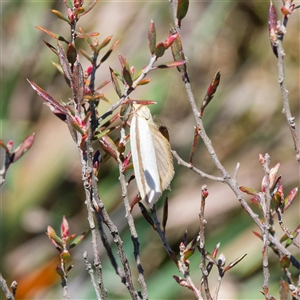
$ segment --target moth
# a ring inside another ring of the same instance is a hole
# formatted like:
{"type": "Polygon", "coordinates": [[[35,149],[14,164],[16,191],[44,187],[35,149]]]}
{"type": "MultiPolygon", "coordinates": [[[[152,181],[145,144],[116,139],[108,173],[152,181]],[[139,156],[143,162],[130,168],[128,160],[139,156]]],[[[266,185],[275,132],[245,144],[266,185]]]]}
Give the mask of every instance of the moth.
{"type": "Polygon", "coordinates": [[[161,134],[153,120],[151,113],[148,107],[143,105],[134,105],[134,114],[131,122],[130,131],[130,140],[132,157],[135,176],[141,199],[148,204],[151,209],[155,203],[156,203],[162,194],[163,191],[168,188],[174,175],[174,170],[170,145],[169,141],[161,134]]]}

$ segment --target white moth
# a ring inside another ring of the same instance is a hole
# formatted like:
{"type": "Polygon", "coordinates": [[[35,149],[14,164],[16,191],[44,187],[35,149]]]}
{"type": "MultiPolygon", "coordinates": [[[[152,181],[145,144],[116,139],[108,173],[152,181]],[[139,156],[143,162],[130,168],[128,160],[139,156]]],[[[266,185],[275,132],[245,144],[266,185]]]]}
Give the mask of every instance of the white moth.
{"type": "Polygon", "coordinates": [[[170,146],[169,141],[161,134],[153,120],[151,113],[148,107],[143,105],[134,105],[135,112],[131,122],[130,131],[130,139],[133,164],[137,186],[142,200],[143,200],[152,208],[154,204],[158,201],[163,191],[168,188],[171,181],[174,175],[174,171],[170,146]]]}

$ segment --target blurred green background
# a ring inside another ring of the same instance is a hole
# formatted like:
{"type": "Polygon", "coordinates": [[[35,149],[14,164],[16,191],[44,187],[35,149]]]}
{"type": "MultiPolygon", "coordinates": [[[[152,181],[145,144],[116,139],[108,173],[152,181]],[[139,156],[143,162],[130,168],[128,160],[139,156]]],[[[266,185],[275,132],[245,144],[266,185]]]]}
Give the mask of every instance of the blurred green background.
{"type": "MultiPolygon", "coordinates": [[[[51,61],[57,62],[57,58],[43,43],[43,39],[55,45],[55,41],[34,27],[38,25],[69,38],[68,26],[52,14],[49,9],[58,9],[65,13],[63,1],[1,2],[2,35],[1,40],[1,138],[6,142],[13,139],[16,147],[29,133],[36,132],[33,148],[9,170],[6,182],[1,190],[0,239],[0,271],[10,283],[13,279],[19,282],[18,299],[59,299],[62,294],[59,278],[55,273],[58,256],[44,232],[49,224],[58,231],[63,214],[68,218],[72,233],[80,233],[88,228],[78,152],[65,124],[55,117],[30,87],[25,78],[36,83],[56,99],[67,101],[71,95],[63,78],[52,65],[51,61]]],[[[204,113],[204,123],[220,160],[232,175],[238,161],[241,165],[238,175],[238,184],[260,189],[263,173],[257,154],[269,152],[273,166],[279,161],[285,193],[299,184],[299,166],[296,161],[291,137],[282,110],[282,101],[279,88],[277,62],[269,43],[267,17],[269,1],[248,1],[191,1],[188,13],[182,24],[182,39],[187,59],[192,88],[199,107],[209,84],[217,70],[221,71],[221,83],[214,99],[204,113]]],[[[256,227],[227,186],[203,179],[174,162],[176,172],[169,195],[169,219],[167,227],[167,239],[176,252],[186,228],[190,239],[195,237],[199,229],[198,216],[202,183],[208,185],[209,193],[206,209],[207,229],[206,234],[207,250],[211,252],[217,243],[221,242],[220,252],[225,254],[228,263],[248,251],[248,256],[225,276],[222,283],[219,299],[263,299],[259,291],[263,283],[261,260],[262,243],[251,233],[256,227]]],[[[117,53],[125,57],[137,71],[148,63],[150,56],[148,48],[147,32],[151,19],[155,23],[158,41],[164,41],[168,35],[169,26],[172,21],[171,7],[168,1],[100,1],[88,15],[82,18],[79,24],[86,31],[100,31],[100,41],[110,35],[121,41],[116,50],[98,72],[97,85],[110,78],[108,66],[120,71],[117,53]]],[[[132,99],[149,99],[158,103],[150,108],[169,129],[172,147],[187,161],[193,138],[195,124],[180,76],[175,68],[150,73],[151,83],[135,90],[132,99]]],[[[150,299],[193,299],[193,294],[175,283],[172,275],[180,275],[169,259],[157,235],[141,217],[138,207],[133,209],[140,241],[140,248],[150,299]]],[[[137,278],[130,235],[125,221],[116,163],[111,159],[101,169],[99,180],[100,193],[114,221],[120,230],[135,279],[137,278]]],[[[284,41],[286,82],[292,111],[299,129],[299,12],[294,12],[290,19],[284,41]]],[[[74,269],[69,276],[69,291],[71,299],[94,299],[95,296],[81,256],[86,249],[92,262],[90,235],[82,244],[73,250],[74,269]]],[[[101,246],[104,282],[109,292],[109,299],[129,299],[127,291],[116,276],[101,246]]],[[[219,175],[201,141],[193,160],[196,167],[208,173],[219,175]]],[[[279,281],[283,275],[275,255],[270,253],[271,291],[273,296],[278,297],[279,281]]],[[[284,217],[285,225],[292,230],[299,224],[299,197],[284,217]]],[[[191,258],[191,275],[197,285],[200,279],[199,254],[191,258]]],[[[118,98],[109,84],[102,91],[113,104],[118,98]]],[[[210,277],[211,291],[214,291],[217,275],[214,271],[210,277]]],[[[134,181],[129,187],[130,199],[134,198],[136,189],[134,181]]],[[[168,51],[159,62],[168,62],[173,59],[168,51]]],[[[299,260],[299,251],[291,245],[290,250],[299,260]]],[[[106,111],[110,105],[103,103],[100,107],[101,113],[106,111]]],[[[274,1],[279,15],[281,1],[274,1]]],[[[85,69],[89,64],[82,56],[81,61],[85,69]]],[[[82,42],[81,47],[88,50],[82,42]]]]}

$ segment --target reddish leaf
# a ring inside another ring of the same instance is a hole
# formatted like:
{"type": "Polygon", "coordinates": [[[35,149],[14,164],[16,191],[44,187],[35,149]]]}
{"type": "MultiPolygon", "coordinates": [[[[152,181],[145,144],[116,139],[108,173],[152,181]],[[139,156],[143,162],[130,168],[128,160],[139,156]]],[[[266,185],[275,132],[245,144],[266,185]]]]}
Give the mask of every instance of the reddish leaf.
{"type": "Polygon", "coordinates": [[[198,243],[200,238],[199,235],[195,238],[186,246],[184,251],[183,252],[183,257],[184,261],[185,261],[194,254],[196,248],[196,244],[198,243]]]}
{"type": "Polygon", "coordinates": [[[108,37],[102,41],[102,43],[96,47],[97,51],[98,54],[99,52],[102,48],[103,48],[108,45],[108,44],[111,40],[113,36],[110,36],[108,37]]]}
{"type": "Polygon", "coordinates": [[[65,216],[64,215],[62,220],[61,227],[61,237],[64,239],[69,236],[69,227],[68,222],[65,216]]]}
{"type": "Polygon", "coordinates": [[[287,210],[293,202],[297,195],[298,191],[298,187],[296,187],[292,189],[284,200],[284,203],[283,212],[287,210]]]}
{"type": "Polygon", "coordinates": [[[60,104],[55,100],[47,93],[41,88],[36,84],[32,82],[27,79],[27,80],[31,86],[41,98],[43,98],[46,103],[49,104],[50,107],[53,112],[55,108],[59,113],[66,115],[68,114],[68,110],[63,106],[60,104]]]}
{"type": "Polygon", "coordinates": [[[258,192],[253,189],[248,187],[242,186],[240,186],[239,189],[243,192],[250,195],[253,195],[257,193],[258,192]]]}
{"type": "MultiPolygon", "coordinates": [[[[280,165],[280,163],[278,163],[275,167],[271,168],[269,174],[269,186],[270,190],[272,190],[276,182],[276,180],[278,172],[280,165]]],[[[264,176],[262,182],[261,187],[261,189],[264,193],[265,189],[266,181],[266,176],[264,176]]]]}
{"type": "Polygon", "coordinates": [[[76,61],[73,67],[72,80],[72,89],[74,100],[77,105],[77,111],[79,111],[80,113],[81,104],[83,100],[84,94],[84,75],[83,70],[81,64],[77,61],[76,61]]]}
{"type": "Polygon", "coordinates": [[[54,245],[55,247],[59,247],[61,250],[63,247],[63,242],[60,237],[58,237],[54,229],[50,226],[47,227],[47,231],[46,233],[51,241],[54,245]]]}
{"type": "Polygon", "coordinates": [[[102,63],[108,59],[108,58],[111,54],[119,42],[120,41],[116,41],[107,53],[101,58],[100,62],[102,63]]]}
{"type": "Polygon", "coordinates": [[[85,33],[81,27],[79,29],[84,39],[87,43],[93,52],[96,52],[96,48],[91,39],[89,35],[90,34],[85,33]]]}
{"type": "Polygon", "coordinates": [[[186,61],[175,61],[173,62],[168,63],[164,64],[161,64],[156,67],[152,68],[154,69],[156,68],[160,69],[169,68],[177,67],[177,68],[181,66],[186,64],[186,61]]]}
{"type": "Polygon", "coordinates": [[[12,162],[14,162],[18,160],[21,157],[30,149],[34,141],[35,135],[34,133],[25,138],[18,148],[13,152],[13,158],[12,162]]]}
{"type": "Polygon", "coordinates": [[[240,257],[231,262],[228,266],[226,266],[223,272],[223,274],[227,271],[232,268],[237,264],[243,259],[244,259],[244,257],[249,253],[246,253],[244,254],[240,257]]]}
{"type": "Polygon", "coordinates": [[[276,46],[278,29],[277,28],[277,23],[278,21],[276,11],[274,6],[273,5],[272,1],[270,1],[270,5],[268,13],[268,23],[269,35],[272,49],[274,54],[278,57],[277,48],[276,46]]]}
{"type": "Polygon", "coordinates": [[[88,13],[96,4],[98,1],[99,0],[95,0],[91,1],[87,1],[88,5],[85,7],[84,8],[84,13],[81,15],[84,15],[88,13]]]}
{"type": "Polygon", "coordinates": [[[262,235],[257,232],[253,231],[254,235],[261,239],[262,240],[263,240],[262,235]]]}
{"type": "Polygon", "coordinates": [[[131,69],[129,68],[129,64],[128,62],[122,55],[118,54],[118,57],[121,67],[122,70],[125,66],[127,69],[131,69]]]}
{"type": "Polygon", "coordinates": [[[50,50],[57,55],[58,55],[57,49],[52,45],[49,43],[43,40],[43,41],[50,50]]]}
{"type": "Polygon", "coordinates": [[[103,135],[99,141],[100,145],[103,150],[117,161],[118,151],[117,152],[117,147],[113,140],[107,135],[103,135]]]}
{"type": "MultiPolygon", "coordinates": [[[[183,50],[182,44],[179,34],[176,39],[172,44],[171,47],[171,51],[175,62],[176,61],[186,61],[185,56],[183,50]]],[[[184,64],[176,67],[180,73],[186,74],[186,64],[184,64]]],[[[176,33],[176,30],[172,27],[171,26],[169,33],[169,35],[172,35],[176,33]]]]}
{"type": "Polygon", "coordinates": [[[126,103],[127,104],[131,103],[132,104],[149,105],[157,104],[156,102],[148,100],[135,100],[129,99],[125,102],[124,101],[124,105],[126,103]]]}
{"type": "Polygon", "coordinates": [[[44,28],[39,26],[36,26],[34,27],[46,33],[50,36],[58,40],[64,41],[64,42],[68,43],[63,37],[48,30],[44,28]]]}
{"type": "Polygon", "coordinates": [[[200,116],[202,117],[204,111],[207,106],[213,98],[216,91],[219,85],[220,81],[220,76],[221,78],[220,71],[218,71],[215,75],[209,86],[206,94],[203,100],[202,105],[200,111],[200,116]]]}
{"type": "Polygon", "coordinates": [[[100,84],[96,89],[97,90],[99,90],[106,86],[106,85],[110,83],[111,80],[106,80],[100,84]]]}
{"type": "Polygon", "coordinates": [[[72,75],[69,63],[65,52],[60,42],[58,40],[57,46],[58,44],[58,54],[59,60],[63,70],[64,74],[68,81],[67,81],[69,85],[69,82],[71,82],[71,79],[72,75]]]}
{"type": "Polygon", "coordinates": [[[287,281],[286,283],[282,278],[280,281],[280,298],[281,300],[290,299],[289,288],[287,281]]]}
{"type": "Polygon", "coordinates": [[[175,34],[169,35],[169,36],[163,43],[163,44],[165,48],[165,50],[169,48],[177,38],[178,37],[178,33],[176,32],[175,34]]]}

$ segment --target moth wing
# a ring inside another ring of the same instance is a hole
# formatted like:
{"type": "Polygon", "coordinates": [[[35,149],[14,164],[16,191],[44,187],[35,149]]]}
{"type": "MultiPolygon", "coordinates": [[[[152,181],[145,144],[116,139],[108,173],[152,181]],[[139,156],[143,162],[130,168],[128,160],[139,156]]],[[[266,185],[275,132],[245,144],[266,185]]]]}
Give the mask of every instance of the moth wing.
{"type": "Polygon", "coordinates": [[[149,127],[152,133],[152,136],[154,144],[157,164],[158,168],[159,175],[161,183],[161,187],[162,191],[166,189],[169,185],[174,175],[174,170],[172,157],[170,144],[168,140],[161,134],[154,123],[152,125],[151,122],[149,127]]]}
{"type": "Polygon", "coordinates": [[[131,122],[130,134],[130,138],[132,157],[136,181],[142,199],[146,200],[149,204],[151,208],[156,201],[157,201],[160,196],[162,192],[155,148],[154,142],[152,136],[152,131],[150,130],[148,121],[144,118],[137,115],[134,115],[131,122]]]}

